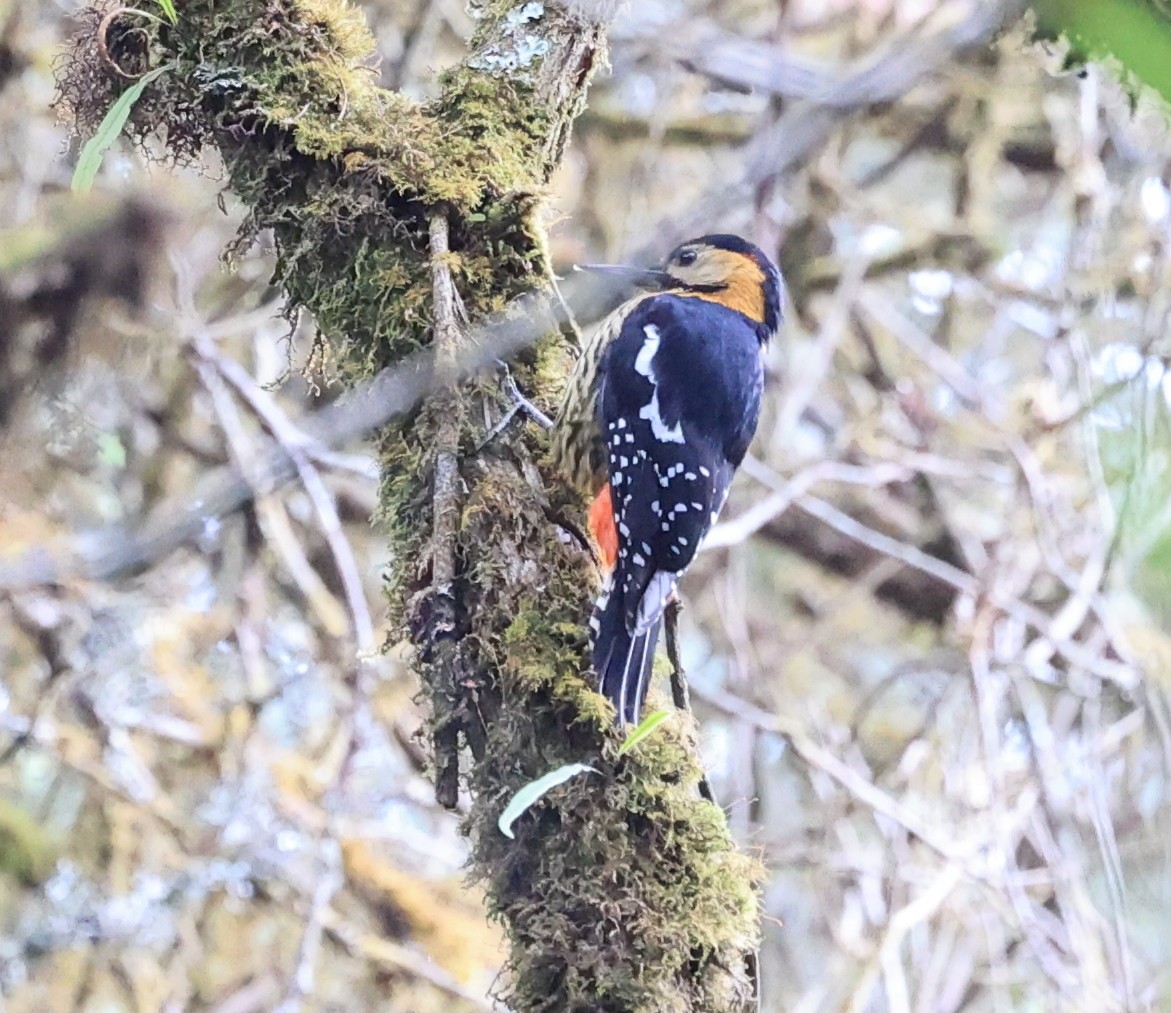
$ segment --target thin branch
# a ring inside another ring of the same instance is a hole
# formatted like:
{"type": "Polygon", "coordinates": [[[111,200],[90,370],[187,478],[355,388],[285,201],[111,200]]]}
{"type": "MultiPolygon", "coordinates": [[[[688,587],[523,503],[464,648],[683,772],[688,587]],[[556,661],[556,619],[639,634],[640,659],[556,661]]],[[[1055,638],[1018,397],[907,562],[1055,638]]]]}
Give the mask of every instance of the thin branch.
{"type": "Polygon", "coordinates": [[[309,902],[307,915],[298,947],[295,965],[286,987],[283,1000],[277,1008],[277,1013],[293,1013],[298,1009],[301,1000],[312,995],[314,989],[315,969],[320,953],[326,913],[343,884],[340,850],[334,839],[325,841],[322,849],[325,866],[320,875],[309,902]]]}
{"type": "Polygon", "coordinates": [[[944,833],[928,825],[900,802],[860,774],[829,750],[813,742],[796,721],[767,712],[726,692],[697,688],[694,693],[698,698],[730,715],[765,731],[784,737],[807,764],[825,773],[871,810],[888,818],[950,861],[963,860],[966,850],[947,838],[944,833]]]}
{"type": "MultiPolygon", "coordinates": [[[[665,611],[664,626],[666,649],[671,668],[670,681],[673,703],[677,709],[688,714],[692,714],[688,684],[680,657],[678,631],[679,618],[682,608],[677,597],[669,603],[665,611]]],[[[701,797],[716,805],[715,796],[705,771],[701,775],[698,786],[701,797]]]]}
{"type": "Polygon", "coordinates": [[[903,465],[883,463],[867,466],[856,466],[828,460],[816,461],[786,481],[757,459],[750,457],[744,461],[744,472],[773,489],[773,493],[735,517],[715,526],[704,541],[700,551],[705,552],[741,544],[785,512],[790,506],[823,481],[875,487],[907,481],[913,473],[903,465]]]}
{"type": "Polygon", "coordinates": [[[858,298],[858,306],[864,313],[922,361],[962,399],[968,408],[977,408],[983,404],[983,398],[978,381],[952,356],[948,353],[907,316],[899,311],[886,299],[872,292],[861,292],[858,298]]]}
{"type": "MultiPolygon", "coordinates": [[[[456,612],[455,583],[462,482],[459,471],[459,444],[464,412],[463,400],[453,388],[438,395],[432,404],[437,417],[432,505],[431,580],[432,605],[428,638],[438,676],[433,685],[435,723],[432,735],[436,768],[436,800],[446,808],[454,808],[458,802],[460,718],[451,712],[450,700],[457,699],[456,612]]],[[[433,345],[440,374],[456,374],[460,359],[460,332],[457,320],[456,292],[448,261],[450,255],[447,216],[442,209],[431,216],[429,229],[433,293],[434,325],[433,345]]]]}
{"type": "Polygon", "coordinates": [[[969,17],[956,17],[953,23],[929,35],[898,40],[815,101],[802,102],[776,119],[772,125],[759,133],[744,150],[742,160],[746,168],[740,181],[721,188],[696,205],[696,210],[679,228],[667,230],[668,237],[680,239],[750,201],[758,189],[807,164],[810,155],[825,144],[835,126],[845,117],[871,105],[896,100],[924,80],[953,63],[959,54],[988,41],[1002,26],[1020,16],[1024,6],[1022,0],[1005,0],[978,4],[969,17]]]}
{"type": "Polygon", "coordinates": [[[957,54],[982,43],[1002,21],[1014,15],[1021,5],[1017,3],[950,4],[938,18],[951,23],[933,32],[921,27],[895,39],[844,67],[798,57],[782,48],[729,33],[707,22],[699,26],[679,26],[679,31],[635,35],[632,41],[644,46],[657,57],[669,56],[689,69],[730,87],[805,101],[810,105],[846,110],[896,100],[921,81],[945,70],[957,54]],[[959,12],[959,7],[969,7],[970,13],[959,12]]]}
{"type": "Polygon", "coordinates": [[[490,1013],[501,1010],[500,1006],[486,1002],[482,997],[470,991],[424,956],[405,946],[357,927],[330,906],[323,912],[322,923],[327,934],[350,954],[398,973],[406,973],[428,983],[445,994],[469,1004],[475,1009],[490,1013]]]}
{"type": "MultiPolygon", "coordinates": [[[[269,492],[256,487],[255,499],[257,520],[264,536],[324,628],[333,636],[343,636],[348,624],[344,610],[307,557],[303,546],[292,526],[285,506],[269,492]]],[[[213,362],[202,358],[194,342],[187,347],[198,375],[211,400],[220,427],[235,465],[250,481],[261,449],[249,436],[220,372],[213,362]]]]}
{"type": "Polygon", "coordinates": [[[350,610],[358,651],[364,654],[374,649],[375,643],[373,624],[358,565],[337,513],[336,504],[313,462],[314,458],[329,459],[298,428],[270,395],[235,361],[222,354],[210,340],[199,336],[190,344],[200,359],[212,366],[245,402],[290,459],[317,515],[320,527],[332,554],[350,610]]]}
{"type": "Polygon", "coordinates": [[[1108,659],[1077,643],[1054,628],[1054,619],[1033,605],[993,588],[986,587],[979,579],[921,550],[866,526],[825,501],[809,496],[803,496],[796,506],[847,536],[879,552],[897,559],[929,575],[974,599],[987,598],[1006,614],[1029,626],[1051,642],[1055,650],[1093,674],[1127,688],[1133,688],[1138,677],[1132,667],[1108,659]]]}
{"type": "Polygon", "coordinates": [[[865,968],[854,990],[848,1007],[849,1013],[861,1013],[869,1007],[872,990],[880,971],[888,979],[888,1007],[892,1010],[909,1011],[911,1007],[907,999],[905,978],[903,974],[899,948],[910,931],[933,917],[960,883],[964,875],[964,866],[958,862],[948,862],[932,884],[912,901],[896,912],[889,920],[881,942],[865,968]],[[898,990],[892,996],[889,991],[892,987],[898,990]],[[900,1001],[891,1002],[896,996],[900,1001]]]}

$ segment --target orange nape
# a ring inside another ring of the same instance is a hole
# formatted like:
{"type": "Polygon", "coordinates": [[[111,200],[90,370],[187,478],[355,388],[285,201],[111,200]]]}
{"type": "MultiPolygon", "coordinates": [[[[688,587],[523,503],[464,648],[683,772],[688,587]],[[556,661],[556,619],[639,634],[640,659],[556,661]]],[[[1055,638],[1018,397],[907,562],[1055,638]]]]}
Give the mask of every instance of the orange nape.
{"type": "Polygon", "coordinates": [[[616,564],[618,552],[618,532],[615,524],[610,485],[607,481],[602,487],[591,504],[588,517],[588,526],[597,546],[603,567],[608,572],[612,572],[616,564]]]}

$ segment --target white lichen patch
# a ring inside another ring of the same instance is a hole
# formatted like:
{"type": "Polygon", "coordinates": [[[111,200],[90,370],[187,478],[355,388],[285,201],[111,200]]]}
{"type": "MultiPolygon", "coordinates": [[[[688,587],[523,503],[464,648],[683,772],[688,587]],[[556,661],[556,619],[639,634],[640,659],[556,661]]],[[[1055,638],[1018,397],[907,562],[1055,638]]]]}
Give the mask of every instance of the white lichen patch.
{"type": "Polygon", "coordinates": [[[506,34],[514,34],[517,29],[528,22],[537,20],[544,14],[544,5],[537,0],[533,0],[521,7],[508,13],[505,18],[506,34]]]}
{"type": "Polygon", "coordinates": [[[505,15],[502,24],[502,31],[508,42],[488,46],[468,61],[469,66],[493,75],[507,74],[526,69],[546,54],[549,48],[548,40],[525,27],[541,18],[545,12],[545,5],[537,0],[531,1],[505,15]]]}

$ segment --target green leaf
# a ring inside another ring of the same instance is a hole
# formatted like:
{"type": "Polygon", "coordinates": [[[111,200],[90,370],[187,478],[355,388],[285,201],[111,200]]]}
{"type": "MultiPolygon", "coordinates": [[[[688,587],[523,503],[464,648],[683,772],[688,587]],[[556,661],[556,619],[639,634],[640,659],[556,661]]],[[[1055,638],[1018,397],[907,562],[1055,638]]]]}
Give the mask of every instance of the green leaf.
{"type": "Polygon", "coordinates": [[[527,784],[516,793],[498,819],[498,826],[502,834],[511,839],[515,837],[512,828],[513,822],[545,794],[553,788],[584,772],[600,773],[596,769],[586,764],[575,763],[562,766],[527,784]]]}
{"type": "Polygon", "coordinates": [[[630,751],[653,732],[658,726],[670,716],[670,710],[658,710],[646,716],[629,734],[619,749],[618,756],[623,755],[630,751]]]}
{"type": "MultiPolygon", "coordinates": [[[[1133,0],[1031,0],[1039,36],[1046,38],[1065,37],[1071,43],[1073,60],[1116,58],[1127,72],[1162,95],[1165,100],[1171,101],[1171,20],[1157,3],[1133,0]]],[[[1133,91],[1131,83],[1124,80],[1123,84],[1133,91]]]]}
{"type": "Polygon", "coordinates": [[[160,7],[172,25],[177,25],[178,18],[176,9],[172,0],[155,0],[160,7]]]}
{"type": "Polygon", "coordinates": [[[86,192],[92,187],[105,153],[120,135],[134,105],[148,85],[174,66],[168,63],[145,74],[120,96],[106,114],[93,137],[83,147],[73,177],[71,187],[74,192],[86,192]]]}

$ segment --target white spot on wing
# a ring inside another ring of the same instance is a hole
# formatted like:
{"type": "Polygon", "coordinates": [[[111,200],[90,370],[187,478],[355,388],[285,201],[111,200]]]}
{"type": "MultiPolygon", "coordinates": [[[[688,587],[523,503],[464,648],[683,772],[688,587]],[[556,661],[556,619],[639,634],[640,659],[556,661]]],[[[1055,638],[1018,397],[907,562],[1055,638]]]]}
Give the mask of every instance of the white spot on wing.
{"type": "Polygon", "coordinates": [[[656,388],[652,393],[651,401],[640,410],[639,416],[650,421],[654,436],[661,442],[683,443],[684,439],[678,422],[672,427],[668,427],[662,418],[658,403],[657,380],[653,366],[653,360],[659,349],[661,342],[661,335],[657,327],[648,323],[644,327],[645,341],[636,356],[634,364],[635,371],[649,380],[656,388]]]}
{"type": "Polygon", "coordinates": [[[685,443],[680,422],[676,422],[673,427],[668,427],[661,416],[658,400],[658,391],[656,387],[652,393],[651,401],[640,409],[639,415],[650,422],[654,437],[662,442],[685,443]]]}
{"type": "Polygon", "coordinates": [[[646,338],[642,347],[636,356],[634,367],[637,372],[655,383],[652,361],[660,346],[661,338],[659,331],[654,325],[649,324],[644,327],[646,338]]]}

